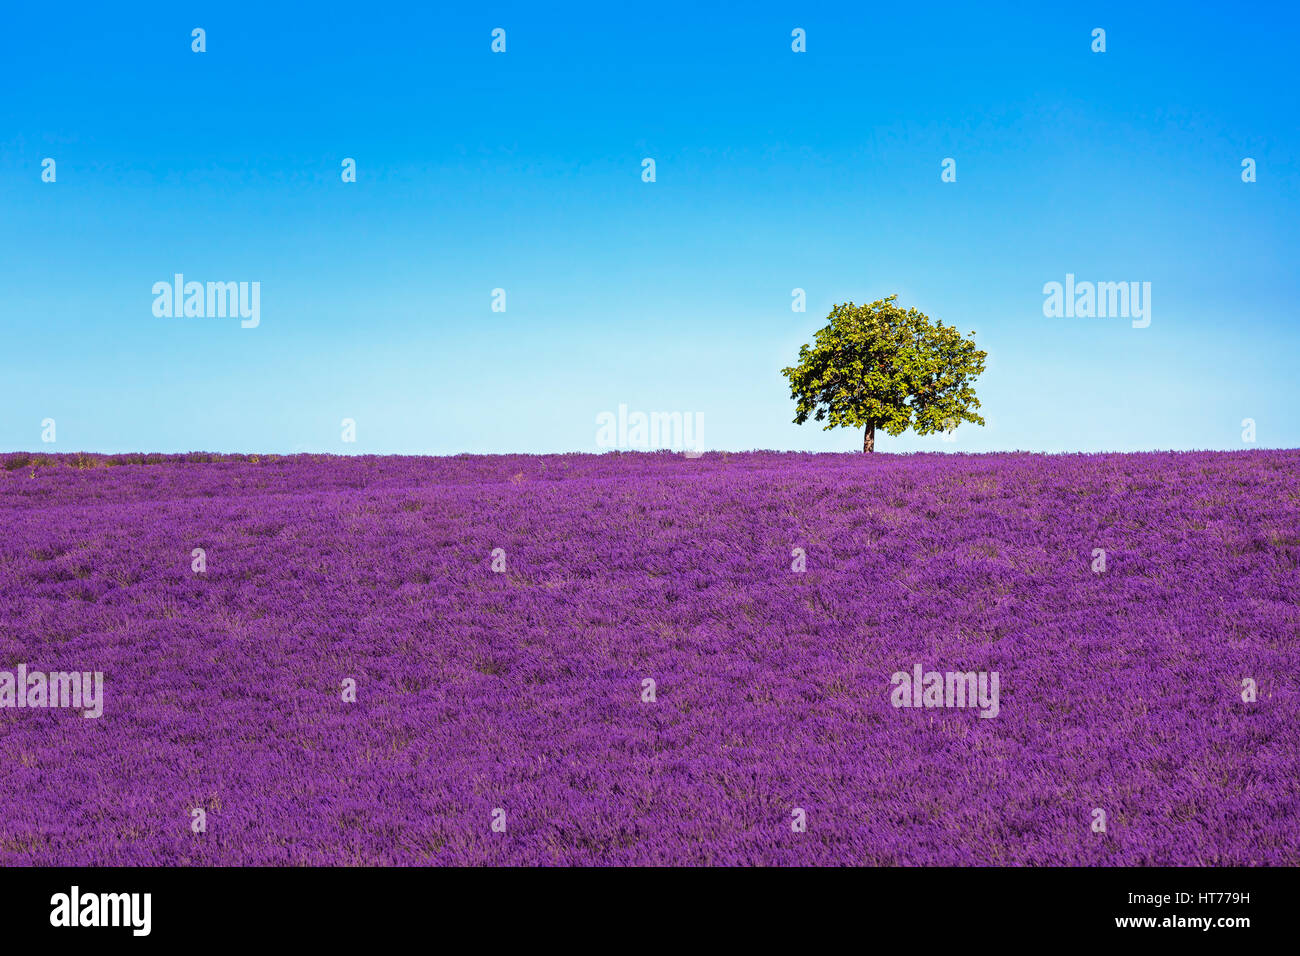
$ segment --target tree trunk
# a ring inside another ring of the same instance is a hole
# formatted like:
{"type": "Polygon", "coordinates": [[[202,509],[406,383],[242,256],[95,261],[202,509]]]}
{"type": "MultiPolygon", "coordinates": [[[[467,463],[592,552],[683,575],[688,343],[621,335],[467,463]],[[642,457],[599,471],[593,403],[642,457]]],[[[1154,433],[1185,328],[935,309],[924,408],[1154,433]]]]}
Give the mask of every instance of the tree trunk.
{"type": "Polygon", "coordinates": [[[874,424],[868,424],[865,429],[864,435],[863,448],[863,453],[870,453],[874,452],[874,432],[875,428],[874,424]]]}

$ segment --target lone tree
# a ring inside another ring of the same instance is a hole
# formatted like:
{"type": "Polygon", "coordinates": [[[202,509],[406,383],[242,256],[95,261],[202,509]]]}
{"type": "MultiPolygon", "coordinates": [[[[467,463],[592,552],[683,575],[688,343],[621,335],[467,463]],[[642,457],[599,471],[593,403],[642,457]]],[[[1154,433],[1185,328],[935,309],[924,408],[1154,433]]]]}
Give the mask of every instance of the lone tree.
{"type": "Polygon", "coordinates": [[[973,341],[962,337],[955,327],[932,321],[914,308],[905,310],[895,304],[896,294],[862,307],[851,303],[834,306],[829,316],[829,324],[817,332],[814,346],[802,345],[798,365],[781,370],[790,382],[791,396],[797,401],[796,424],[802,424],[811,416],[818,421],[828,420],[825,431],[835,427],[865,427],[863,452],[873,452],[877,426],[896,436],[911,426],[920,435],[953,430],[961,419],[983,425],[985,420],[973,410],[980,407],[972,382],[983,371],[986,352],[977,350],[973,341]]]}

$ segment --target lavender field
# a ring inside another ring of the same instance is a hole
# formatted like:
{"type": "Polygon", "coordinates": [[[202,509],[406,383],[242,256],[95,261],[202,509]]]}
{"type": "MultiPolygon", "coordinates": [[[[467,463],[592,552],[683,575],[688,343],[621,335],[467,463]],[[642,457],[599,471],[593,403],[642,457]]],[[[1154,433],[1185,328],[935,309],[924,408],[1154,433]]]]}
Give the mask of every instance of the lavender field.
{"type": "Polygon", "coordinates": [[[0,671],[103,672],[102,716],[56,707],[0,707],[0,864],[30,864],[1128,864],[1300,864],[1300,451],[1087,455],[633,454],[432,458],[0,455],[0,671]],[[923,670],[998,673],[1001,691],[996,716],[969,708],[893,706],[891,674],[923,670]]]}

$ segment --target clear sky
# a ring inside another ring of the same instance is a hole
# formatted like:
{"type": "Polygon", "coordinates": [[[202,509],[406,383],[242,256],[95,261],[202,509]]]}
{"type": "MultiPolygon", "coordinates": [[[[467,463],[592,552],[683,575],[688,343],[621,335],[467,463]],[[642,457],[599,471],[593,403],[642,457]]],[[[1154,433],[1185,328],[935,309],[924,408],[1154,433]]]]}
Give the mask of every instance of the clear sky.
{"type": "Polygon", "coordinates": [[[860,449],[861,432],[792,425],[794,406],[781,373],[839,300],[864,303],[889,294],[969,333],[990,356],[978,390],[988,426],[962,425],[954,439],[878,436],[878,451],[1243,449],[1242,419],[1255,420],[1258,447],[1300,446],[1300,98],[1296,90],[1300,11],[1282,3],[746,4],[281,4],[277,3],[10,4],[0,35],[0,374],[0,450],[408,453],[597,451],[597,415],[619,409],[698,413],[706,449],[860,449]],[[1150,326],[1135,329],[1127,318],[1045,318],[1043,286],[1069,274],[1081,281],[1151,282],[1150,326]],[[260,325],[243,329],[238,318],[155,316],[153,286],[179,272],[188,280],[260,282],[260,325]],[[807,312],[792,312],[792,289],[806,290],[807,312]],[[191,51],[193,28],[206,30],[206,53],[191,51]],[[356,159],[357,182],[342,182],[341,162],[356,159]],[[956,182],[940,181],[944,158],[956,160],[956,182]],[[1255,159],[1257,182],[1242,182],[1243,158],[1255,159]],[[806,30],[806,53],[791,51],[793,29],[806,30]],[[356,421],[356,442],[342,442],[342,419],[356,421]],[[45,418],[56,420],[56,442],[41,443],[45,418]],[[506,30],[506,53],[491,52],[496,27],[506,30]],[[1106,52],[1093,53],[1093,29],[1105,29],[1106,52]],[[55,159],[55,182],[42,182],[43,159],[55,159]],[[655,159],[656,182],[642,181],[645,157],[655,159]],[[506,311],[491,310],[496,288],[506,290],[506,311]]]}

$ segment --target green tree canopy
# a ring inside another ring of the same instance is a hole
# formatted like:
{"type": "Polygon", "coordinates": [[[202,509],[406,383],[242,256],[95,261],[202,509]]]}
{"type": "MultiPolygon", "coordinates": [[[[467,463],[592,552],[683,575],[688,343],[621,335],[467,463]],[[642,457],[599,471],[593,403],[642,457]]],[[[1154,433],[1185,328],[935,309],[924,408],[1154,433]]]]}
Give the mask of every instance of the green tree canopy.
{"type": "Polygon", "coordinates": [[[828,324],[817,332],[814,345],[802,345],[797,365],[783,369],[798,407],[794,423],[803,424],[809,417],[826,422],[825,429],[837,427],[865,427],[864,452],[874,451],[874,430],[880,427],[895,437],[911,426],[920,435],[951,430],[962,420],[984,425],[984,419],[973,410],[981,407],[973,388],[974,379],[983,371],[987,353],[977,349],[972,339],[963,338],[955,327],[932,321],[914,308],[905,310],[895,304],[896,294],[862,307],[851,302],[833,307],[828,324]]]}

